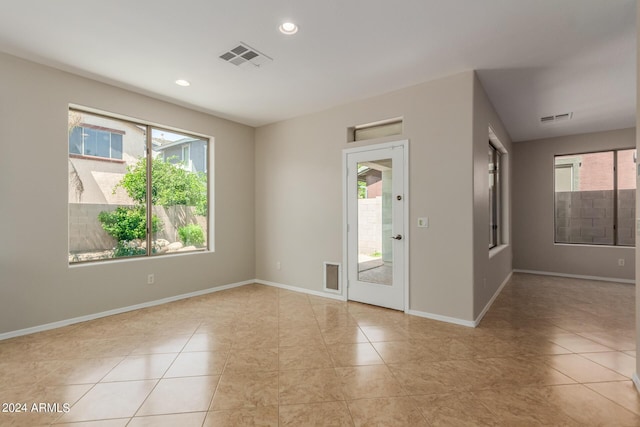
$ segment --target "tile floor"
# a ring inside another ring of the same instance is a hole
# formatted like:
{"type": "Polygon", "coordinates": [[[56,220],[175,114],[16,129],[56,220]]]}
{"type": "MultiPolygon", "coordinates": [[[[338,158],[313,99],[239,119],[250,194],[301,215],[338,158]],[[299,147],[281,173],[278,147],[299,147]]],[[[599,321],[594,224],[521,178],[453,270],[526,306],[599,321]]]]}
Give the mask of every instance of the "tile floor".
{"type": "Polygon", "coordinates": [[[259,285],[248,286],[0,342],[0,403],[26,403],[30,412],[32,403],[49,403],[48,412],[0,413],[0,426],[58,425],[116,427],[280,425],[285,426],[332,425],[433,426],[640,425],[640,398],[629,378],[635,371],[634,286],[520,274],[515,274],[479,327],[475,329],[442,323],[357,303],[345,303],[259,285]]]}

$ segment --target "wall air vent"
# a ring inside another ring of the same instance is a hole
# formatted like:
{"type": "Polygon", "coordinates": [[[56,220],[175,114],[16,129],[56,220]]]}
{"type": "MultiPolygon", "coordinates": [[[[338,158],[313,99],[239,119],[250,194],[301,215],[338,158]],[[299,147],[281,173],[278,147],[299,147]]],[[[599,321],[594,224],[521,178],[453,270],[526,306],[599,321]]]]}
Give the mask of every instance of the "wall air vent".
{"type": "Polygon", "coordinates": [[[238,45],[220,55],[219,58],[236,66],[247,66],[260,67],[272,61],[273,59],[253,48],[241,42],[238,45]]]}
{"type": "Polygon", "coordinates": [[[565,113],[555,115],[545,116],[540,118],[540,123],[543,124],[548,124],[561,122],[570,120],[573,116],[573,115],[573,112],[565,113]]]}
{"type": "Polygon", "coordinates": [[[341,283],[341,263],[324,262],[324,290],[329,292],[340,293],[342,292],[341,283]]]}

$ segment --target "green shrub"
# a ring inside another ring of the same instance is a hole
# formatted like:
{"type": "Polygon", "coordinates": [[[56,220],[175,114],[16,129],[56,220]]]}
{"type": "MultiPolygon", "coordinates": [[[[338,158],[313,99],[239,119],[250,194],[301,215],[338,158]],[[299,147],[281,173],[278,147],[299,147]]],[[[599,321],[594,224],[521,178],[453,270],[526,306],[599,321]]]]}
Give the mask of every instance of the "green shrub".
{"type": "Polygon", "coordinates": [[[178,229],[178,234],[182,243],[186,246],[200,246],[204,244],[205,240],[204,233],[200,225],[196,224],[189,224],[178,229]]]}
{"type": "MultiPolygon", "coordinates": [[[[103,211],[99,213],[98,218],[104,230],[110,235],[120,242],[146,238],[146,212],[144,208],[139,206],[131,207],[126,207],[120,206],[113,212],[103,211]]],[[[158,217],[153,214],[152,221],[152,231],[155,233],[159,231],[162,225],[158,217]]]]}
{"type": "Polygon", "coordinates": [[[130,242],[123,240],[119,241],[114,249],[113,257],[115,258],[120,257],[124,257],[140,255],[146,255],[146,249],[136,246],[134,242],[130,242]]]}
{"type": "MultiPolygon", "coordinates": [[[[158,158],[153,160],[151,176],[152,190],[152,205],[165,207],[177,205],[195,206],[197,215],[206,216],[208,208],[207,193],[207,175],[201,172],[190,172],[169,162],[158,158]]],[[[114,191],[119,187],[124,188],[129,196],[138,204],[145,204],[147,199],[147,158],[142,158],[134,165],[129,166],[123,178],[117,185],[114,191]]]]}
{"type": "MultiPolygon", "coordinates": [[[[122,240],[117,242],[117,244],[113,251],[112,258],[125,257],[142,255],[146,255],[147,251],[144,247],[140,246],[142,242],[140,240],[134,241],[128,241],[122,240]]],[[[152,254],[157,253],[161,248],[153,241],[152,250],[152,254]]]]}

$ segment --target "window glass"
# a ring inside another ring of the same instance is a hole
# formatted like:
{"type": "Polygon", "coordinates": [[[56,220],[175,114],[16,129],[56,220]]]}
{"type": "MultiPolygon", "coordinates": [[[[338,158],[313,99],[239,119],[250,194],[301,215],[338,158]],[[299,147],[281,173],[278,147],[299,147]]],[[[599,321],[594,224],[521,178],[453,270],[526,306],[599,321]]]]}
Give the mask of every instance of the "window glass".
{"type": "Polygon", "coordinates": [[[93,129],[87,128],[83,128],[83,138],[84,154],[91,156],[97,156],[97,131],[93,129]]]}
{"type": "Polygon", "coordinates": [[[69,140],[69,152],[73,154],[82,154],[82,128],[77,126],[70,129],[69,140]]]}
{"type": "Polygon", "coordinates": [[[573,190],[573,168],[571,164],[562,164],[556,165],[555,176],[555,186],[556,192],[569,192],[573,190]]]}
{"type": "Polygon", "coordinates": [[[190,169],[190,144],[186,144],[182,146],[182,162],[184,166],[188,169],[190,169]]]}
{"type": "Polygon", "coordinates": [[[208,177],[205,166],[207,158],[200,158],[199,161],[190,162],[190,153],[204,155],[208,141],[182,134],[154,128],[151,130],[153,143],[152,187],[154,216],[163,224],[162,228],[154,232],[153,239],[156,243],[155,254],[162,254],[165,250],[164,245],[173,244],[177,251],[199,250],[208,247],[208,177]],[[168,154],[170,161],[164,160],[168,154]],[[202,167],[191,167],[199,164],[202,167]]]}
{"type": "Polygon", "coordinates": [[[109,132],[101,131],[96,131],[97,147],[97,156],[101,157],[110,158],[110,147],[111,143],[110,138],[111,134],[109,132]]]}
{"type": "Polygon", "coordinates": [[[120,160],[124,157],[122,156],[123,140],[122,135],[114,133],[112,133],[111,136],[111,158],[116,159],[120,159],[120,160]]]}
{"type": "Polygon", "coordinates": [[[615,202],[616,196],[614,176],[615,152],[609,152],[588,153],[555,157],[555,242],[560,243],[575,243],[615,245],[615,202]]]}
{"type": "MultiPolygon", "coordinates": [[[[71,110],[69,114],[69,263],[204,250],[208,249],[208,177],[205,167],[188,168],[181,161],[174,164],[164,161],[166,152],[204,154],[209,140],[157,129],[147,125],[71,110]],[[150,185],[152,196],[148,206],[147,190],[150,185]],[[147,146],[149,133],[153,148],[147,146]],[[120,161],[105,161],[104,158],[112,158],[120,161]]],[[[202,157],[196,164],[207,165],[207,159],[202,157]]]]}
{"type": "Polygon", "coordinates": [[[617,151],[617,199],[616,220],[617,244],[624,246],[635,246],[635,213],[636,183],[636,149],[630,149],[617,151]]]}
{"type": "Polygon", "coordinates": [[[501,157],[500,153],[493,145],[489,144],[488,173],[489,171],[489,248],[497,247],[500,243],[500,212],[501,208],[500,203],[500,188],[499,184],[500,162],[501,157]]]}
{"type": "Polygon", "coordinates": [[[357,167],[358,172],[357,183],[358,196],[357,207],[358,217],[357,236],[358,262],[358,280],[381,285],[393,285],[392,271],[391,266],[393,262],[392,217],[392,202],[393,162],[391,158],[359,163],[357,167]]]}
{"type": "Polygon", "coordinates": [[[391,122],[371,125],[357,126],[353,129],[353,141],[359,141],[389,136],[402,134],[403,124],[403,120],[398,120],[391,122]]]}

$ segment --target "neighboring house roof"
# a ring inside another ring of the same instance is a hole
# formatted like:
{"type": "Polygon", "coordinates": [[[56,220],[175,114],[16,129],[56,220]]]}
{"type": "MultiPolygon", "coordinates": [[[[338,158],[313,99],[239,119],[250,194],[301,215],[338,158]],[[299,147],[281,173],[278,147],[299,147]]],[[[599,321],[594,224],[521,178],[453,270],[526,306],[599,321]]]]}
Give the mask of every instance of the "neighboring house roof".
{"type": "Polygon", "coordinates": [[[158,151],[162,151],[168,148],[183,145],[189,143],[201,141],[203,140],[195,138],[190,137],[186,137],[178,140],[173,141],[167,140],[160,138],[153,138],[154,150],[158,151]]]}

